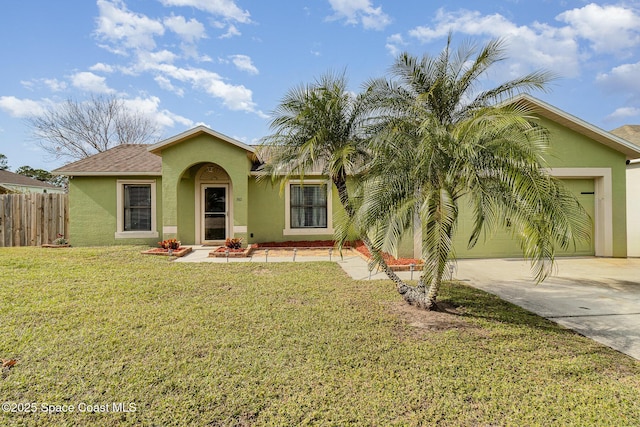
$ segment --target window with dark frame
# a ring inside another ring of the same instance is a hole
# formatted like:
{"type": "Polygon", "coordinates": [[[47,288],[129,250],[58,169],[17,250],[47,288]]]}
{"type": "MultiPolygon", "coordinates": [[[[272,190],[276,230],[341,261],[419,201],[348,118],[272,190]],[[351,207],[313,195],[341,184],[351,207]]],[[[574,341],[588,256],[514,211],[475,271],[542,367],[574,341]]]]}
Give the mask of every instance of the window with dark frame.
{"type": "Polygon", "coordinates": [[[290,228],[327,228],[327,186],[324,184],[290,184],[290,228]]]}
{"type": "Polygon", "coordinates": [[[151,184],[124,184],[124,231],[151,231],[151,216],[152,212],[151,205],[151,184]]]}

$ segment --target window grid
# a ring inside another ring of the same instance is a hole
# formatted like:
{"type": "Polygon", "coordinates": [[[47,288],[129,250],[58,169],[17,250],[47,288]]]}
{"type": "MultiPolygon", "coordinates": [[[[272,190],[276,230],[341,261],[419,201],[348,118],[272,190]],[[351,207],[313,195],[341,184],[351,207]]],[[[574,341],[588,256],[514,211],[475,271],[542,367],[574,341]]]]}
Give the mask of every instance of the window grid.
{"type": "Polygon", "coordinates": [[[308,228],[327,228],[327,187],[323,184],[290,184],[290,226],[293,229],[308,228]]]}
{"type": "Polygon", "coordinates": [[[124,184],[124,231],[151,231],[151,185],[147,184],[124,184]]]}

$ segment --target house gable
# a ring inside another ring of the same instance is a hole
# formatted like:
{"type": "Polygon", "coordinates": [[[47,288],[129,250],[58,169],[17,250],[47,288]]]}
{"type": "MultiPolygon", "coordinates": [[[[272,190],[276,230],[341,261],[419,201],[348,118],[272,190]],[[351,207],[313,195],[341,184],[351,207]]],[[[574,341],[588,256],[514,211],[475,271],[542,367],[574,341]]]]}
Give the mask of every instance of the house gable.
{"type": "Polygon", "coordinates": [[[160,154],[163,150],[189,140],[197,136],[204,134],[231,145],[240,148],[248,153],[255,155],[256,151],[254,147],[250,146],[232,138],[201,125],[159,142],[149,147],[149,151],[155,154],[160,154]]]}
{"type": "Polygon", "coordinates": [[[521,103],[531,108],[537,116],[545,118],[558,125],[571,130],[593,141],[597,142],[623,154],[629,159],[640,157],[640,147],[622,138],[595,126],[581,119],[527,94],[522,94],[506,102],[509,103],[521,103]]]}
{"type": "Polygon", "coordinates": [[[248,185],[251,170],[257,158],[254,148],[202,126],[193,129],[149,147],[149,151],[160,156],[162,160],[163,192],[163,234],[165,238],[175,237],[187,242],[197,242],[200,238],[199,228],[201,212],[199,210],[202,187],[201,173],[204,168],[220,168],[227,181],[229,204],[229,234],[241,237],[246,233],[248,217],[248,185]]]}

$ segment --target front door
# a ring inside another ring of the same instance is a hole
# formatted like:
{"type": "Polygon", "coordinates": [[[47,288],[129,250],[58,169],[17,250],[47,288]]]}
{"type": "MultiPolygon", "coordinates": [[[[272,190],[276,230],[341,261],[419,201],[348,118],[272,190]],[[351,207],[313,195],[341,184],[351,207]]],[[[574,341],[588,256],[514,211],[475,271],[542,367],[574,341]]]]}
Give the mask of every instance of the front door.
{"type": "Polygon", "coordinates": [[[202,236],[202,244],[224,241],[228,236],[228,187],[225,185],[203,185],[202,188],[202,236]]]}

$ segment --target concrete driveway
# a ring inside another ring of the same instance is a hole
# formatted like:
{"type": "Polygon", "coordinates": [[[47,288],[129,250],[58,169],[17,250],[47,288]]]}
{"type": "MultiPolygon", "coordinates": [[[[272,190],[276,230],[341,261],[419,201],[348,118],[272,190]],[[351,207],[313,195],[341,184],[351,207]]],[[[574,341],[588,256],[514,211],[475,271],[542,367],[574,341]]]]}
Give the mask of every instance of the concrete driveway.
{"type": "Polygon", "coordinates": [[[495,295],[617,350],[640,360],[640,259],[594,258],[566,258],[558,260],[556,273],[537,286],[533,280],[529,262],[521,260],[498,259],[459,260],[454,277],[495,295]]]}

